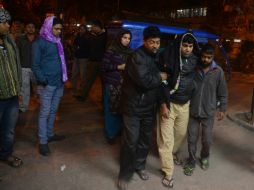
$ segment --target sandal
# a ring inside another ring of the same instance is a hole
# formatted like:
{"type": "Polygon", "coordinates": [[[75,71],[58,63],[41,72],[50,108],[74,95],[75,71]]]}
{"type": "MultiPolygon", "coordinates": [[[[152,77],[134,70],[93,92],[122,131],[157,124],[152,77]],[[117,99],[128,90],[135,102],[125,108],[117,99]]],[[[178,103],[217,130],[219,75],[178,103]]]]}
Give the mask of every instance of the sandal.
{"type": "Polygon", "coordinates": [[[173,155],[173,160],[175,165],[182,165],[183,164],[183,160],[178,157],[178,155],[173,155]]]}
{"type": "Polygon", "coordinates": [[[10,166],[15,168],[20,167],[23,163],[21,159],[13,155],[8,156],[6,159],[2,160],[3,161],[9,165],[10,166]]]}
{"type": "Polygon", "coordinates": [[[168,188],[173,188],[173,178],[169,177],[170,176],[165,176],[162,180],[162,185],[168,188]]]}

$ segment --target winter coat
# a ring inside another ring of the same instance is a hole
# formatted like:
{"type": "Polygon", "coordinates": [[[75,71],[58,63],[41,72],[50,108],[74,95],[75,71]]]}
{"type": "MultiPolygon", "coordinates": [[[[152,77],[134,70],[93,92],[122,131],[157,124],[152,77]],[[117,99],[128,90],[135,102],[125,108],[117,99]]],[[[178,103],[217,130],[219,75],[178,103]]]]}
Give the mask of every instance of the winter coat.
{"type": "Polygon", "coordinates": [[[124,114],[131,115],[139,116],[150,115],[154,113],[158,99],[159,92],[161,83],[161,79],[159,71],[155,63],[157,59],[156,55],[152,54],[146,50],[145,46],[141,46],[132,53],[127,62],[125,70],[122,91],[121,107],[124,114]]]}

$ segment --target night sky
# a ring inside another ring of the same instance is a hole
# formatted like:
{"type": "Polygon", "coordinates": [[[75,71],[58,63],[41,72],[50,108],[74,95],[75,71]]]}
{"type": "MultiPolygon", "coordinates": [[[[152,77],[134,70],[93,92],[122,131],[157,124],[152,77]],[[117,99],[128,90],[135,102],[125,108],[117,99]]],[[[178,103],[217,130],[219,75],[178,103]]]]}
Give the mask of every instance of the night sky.
{"type": "MultiPolygon", "coordinates": [[[[204,0],[144,0],[51,0],[53,1],[45,0],[35,0],[40,3],[38,7],[34,6],[33,11],[27,10],[27,8],[24,1],[20,0],[3,0],[6,7],[11,13],[14,18],[33,17],[43,17],[46,12],[54,11],[52,12],[64,12],[64,13],[69,11],[69,15],[89,15],[93,16],[98,15],[103,13],[108,15],[116,13],[117,9],[117,4],[119,1],[119,9],[128,11],[146,14],[146,13],[160,11],[169,11],[173,9],[200,6],[206,1],[204,0]],[[58,2],[58,7],[52,7],[52,3],[49,2],[58,2]]],[[[36,1],[32,1],[33,3],[36,1]]]]}

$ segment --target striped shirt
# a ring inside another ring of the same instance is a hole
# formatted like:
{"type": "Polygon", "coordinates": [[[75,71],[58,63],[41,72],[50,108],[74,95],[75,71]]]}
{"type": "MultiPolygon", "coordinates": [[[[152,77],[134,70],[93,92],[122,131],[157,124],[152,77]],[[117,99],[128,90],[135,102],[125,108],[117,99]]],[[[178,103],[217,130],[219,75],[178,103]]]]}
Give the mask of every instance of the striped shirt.
{"type": "Polygon", "coordinates": [[[18,96],[20,89],[21,75],[20,70],[19,59],[17,58],[17,54],[16,47],[14,43],[12,43],[10,39],[4,38],[3,41],[4,41],[3,45],[0,46],[0,100],[2,100],[10,98],[16,96],[18,96]]]}

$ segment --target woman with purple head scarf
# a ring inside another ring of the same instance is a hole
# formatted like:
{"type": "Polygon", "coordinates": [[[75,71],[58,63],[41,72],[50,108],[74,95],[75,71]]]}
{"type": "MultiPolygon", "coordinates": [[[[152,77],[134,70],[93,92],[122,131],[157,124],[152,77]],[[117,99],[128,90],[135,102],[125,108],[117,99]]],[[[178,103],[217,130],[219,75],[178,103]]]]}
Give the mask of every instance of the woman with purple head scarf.
{"type": "Polygon", "coordinates": [[[50,152],[48,145],[48,143],[54,141],[58,141],[64,139],[65,137],[61,135],[56,135],[53,130],[55,115],[62,96],[63,96],[64,86],[64,82],[68,80],[65,61],[63,48],[60,37],[63,27],[62,21],[56,17],[52,16],[46,18],[43,25],[40,30],[40,37],[33,43],[32,54],[32,69],[35,75],[37,81],[38,87],[38,93],[40,97],[40,109],[38,123],[39,131],[38,129],[39,143],[39,153],[44,156],[48,156],[50,152]]]}

